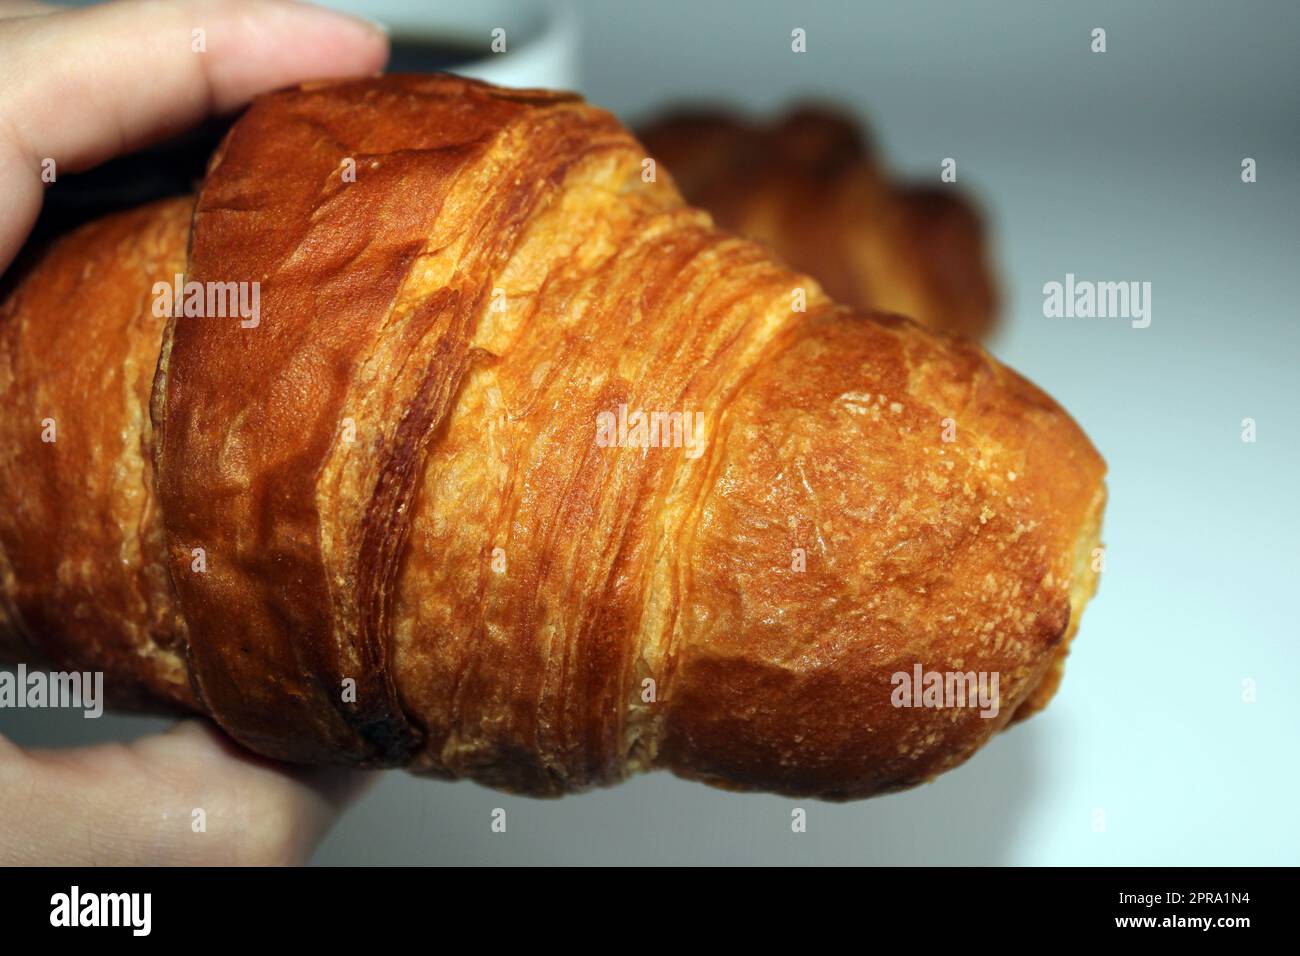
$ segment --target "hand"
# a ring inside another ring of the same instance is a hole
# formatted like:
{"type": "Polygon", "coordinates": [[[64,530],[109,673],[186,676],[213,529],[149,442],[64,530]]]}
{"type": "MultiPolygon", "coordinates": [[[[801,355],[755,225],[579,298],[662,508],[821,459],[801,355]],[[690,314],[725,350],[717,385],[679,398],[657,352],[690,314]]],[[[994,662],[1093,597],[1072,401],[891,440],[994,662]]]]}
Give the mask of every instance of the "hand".
{"type": "MultiPolygon", "coordinates": [[[[301,4],[268,0],[128,0],[84,9],[66,10],[29,2],[0,2],[0,274],[11,263],[36,220],[43,197],[42,163],[52,158],[58,173],[78,171],[175,133],[211,114],[232,110],[260,92],[314,78],[375,73],[387,59],[387,41],[381,30],[362,21],[301,4]],[[203,53],[191,49],[195,29],[203,29],[203,53]]],[[[129,744],[26,753],[0,736],[0,864],[303,863],[348,799],[356,794],[365,775],[330,769],[280,767],[242,750],[204,721],[188,720],[166,733],[129,744]]]]}
{"type": "Polygon", "coordinates": [[[0,736],[0,800],[5,824],[0,829],[0,865],[275,865],[304,863],[344,807],[362,791],[374,774],[330,768],[293,768],[267,761],[241,749],[207,721],[190,719],[163,733],[126,744],[108,744],[64,750],[22,750],[0,736]]]}
{"type": "Polygon", "coordinates": [[[210,115],[231,111],[261,92],[315,78],[371,74],[383,69],[388,53],[387,37],[376,25],[304,4],[269,0],[130,0],[81,9],[59,9],[42,3],[0,1],[0,274],[9,266],[37,218],[43,192],[42,163],[52,158],[57,174],[79,171],[179,132],[210,115]],[[193,52],[194,30],[201,30],[205,52],[193,52]]]}

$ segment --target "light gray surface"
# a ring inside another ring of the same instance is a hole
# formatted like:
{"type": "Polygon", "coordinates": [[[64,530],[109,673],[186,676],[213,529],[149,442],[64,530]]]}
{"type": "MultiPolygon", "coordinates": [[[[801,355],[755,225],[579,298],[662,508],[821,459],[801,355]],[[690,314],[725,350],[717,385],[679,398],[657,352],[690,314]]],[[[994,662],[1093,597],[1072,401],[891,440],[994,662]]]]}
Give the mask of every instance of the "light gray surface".
{"type": "MultiPolygon", "coordinates": [[[[1046,388],[1074,414],[1110,463],[1106,574],[1085,619],[1061,692],[1046,713],[998,738],[964,767],[910,793],[845,806],[808,802],[808,833],[790,833],[790,800],[727,794],[658,774],[615,789],[548,803],[505,797],[473,785],[424,782],[394,773],[332,834],[316,858],[320,863],[655,863],[668,862],[1158,864],[1299,862],[1300,641],[1293,612],[1300,519],[1294,488],[1300,465],[1296,273],[1300,91],[1294,49],[1300,34],[1300,7],[1290,3],[1116,3],[1103,5],[926,3],[713,4],[659,0],[654,3],[582,3],[586,95],[634,120],[666,102],[716,98],[763,111],[805,94],[823,94],[860,108],[894,167],[936,179],[941,158],[957,157],[961,186],[977,189],[992,217],[1007,302],[994,352],[1046,388]],[[1070,273],[1090,279],[1151,281],[1154,322],[1143,331],[1114,320],[1050,320],[1042,317],[1042,285],[1070,273]],[[1238,165],[1245,155],[1258,159],[1259,183],[1241,184],[1238,165]],[[1107,28],[1109,53],[1088,52],[1089,29],[1107,28]],[[789,53],[789,30],[808,29],[808,54],[789,53]],[[507,834],[488,828],[494,807],[508,810],[507,834]],[[1240,441],[1245,416],[1258,420],[1258,443],[1240,441]],[[1257,681],[1258,702],[1242,703],[1242,680],[1257,681]]],[[[19,740],[79,738],[82,721],[0,715],[19,740]]],[[[105,717],[95,734],[121,734],[149,724],[105,717]]]]}

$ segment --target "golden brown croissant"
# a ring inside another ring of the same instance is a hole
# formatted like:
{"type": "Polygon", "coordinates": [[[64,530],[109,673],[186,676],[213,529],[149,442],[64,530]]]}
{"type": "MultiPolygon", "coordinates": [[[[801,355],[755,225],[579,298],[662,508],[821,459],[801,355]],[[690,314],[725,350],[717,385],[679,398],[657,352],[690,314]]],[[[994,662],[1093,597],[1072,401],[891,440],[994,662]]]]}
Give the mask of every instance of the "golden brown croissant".
{"type": "Polygon", "coordinates": [[[278,759],[411,768],[533,794],[559,794],[657,767],[724,786],[843,798],[908,787],[962,761],[1000,727],[1046,702],[1097,576],[1090,570],[1104,496],[1103,462],[1074,422],[1045,394],[973,345],[831,303],[814,283],[684,204],[667,176],[642,181],[643,148],[609,115],[570,95],[506,90],[450,77],[388,77],[302,87],[257,99],[217,151],[190,220],[191,199],[168,200],[90,225],[56,243],[0,306],[0,639],[14,657],[103,672],[120,701],[204,712],[250,749],[278,759]],[[918,669],[1000,675],[993,716],[967,707],[899,706],[897,675],[918,669]],[[257,315],[213,316],[224,283],[260,291],[257,315]],[[182,270],[184,301],[157,308],[182,270]]]}
{"type": "Polygon", "coordinates": [[[752,124],[716,111],[682,111],[662,117],[640,131],[642,142],[671,172],[686,201],[710,212],[721,227],[768,242],[793,267],[813,274],[835,301],[905,315],[928,327],[978,339],[988,334],[996,320],[997,293],[978,212],[955,186],[929,187],[891,182],[851,118],[823,108],[802,107],[769,124],[752,124]]]}

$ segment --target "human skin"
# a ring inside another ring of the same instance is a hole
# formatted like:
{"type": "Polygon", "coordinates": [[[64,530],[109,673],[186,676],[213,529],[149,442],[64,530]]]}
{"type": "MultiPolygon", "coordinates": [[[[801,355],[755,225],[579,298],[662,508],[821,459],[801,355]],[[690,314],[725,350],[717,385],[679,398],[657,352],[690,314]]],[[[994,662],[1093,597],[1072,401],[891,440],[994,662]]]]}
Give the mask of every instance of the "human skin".
{"type": "MultiPolygon", "coordinates": [[[[72,10],[37,3],[0,1],[0,225],[0,274],[9,267],[34,225],[43,200],[42,164],[53,159],[58,174],[83,170],[179,132],[209,116],[233,111],[261,92],[316,78],[372,74],[383,68],[389,47],[382,29],[359,19],[284,0],[131,0],[72,10]],[[205,52],[192,51],[193,30],[204,30],[205,52]]],[[[365,775],[332,769],[285,767],[243,751],[206,721],[190,719],[163,733],[130,742],[57,750],[26,750],[0,736],[0,865],[289,864],[304,862],[337,816],[362,787],[365,775]],[[201,808],[203,828],[193,825],[201,808]]]]}

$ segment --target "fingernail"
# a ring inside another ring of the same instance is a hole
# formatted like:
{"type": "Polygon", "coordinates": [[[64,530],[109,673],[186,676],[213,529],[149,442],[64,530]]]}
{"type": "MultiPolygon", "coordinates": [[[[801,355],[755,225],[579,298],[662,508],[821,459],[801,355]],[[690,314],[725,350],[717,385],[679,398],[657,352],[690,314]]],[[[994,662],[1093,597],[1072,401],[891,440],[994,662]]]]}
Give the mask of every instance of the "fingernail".
{"type": "Polygon", "coordinates": [[[386,38],[390,35],[389,27],[381,21],[358,14],[349,13],[348,15],[361,22],[376,33],[386,38]]]}

